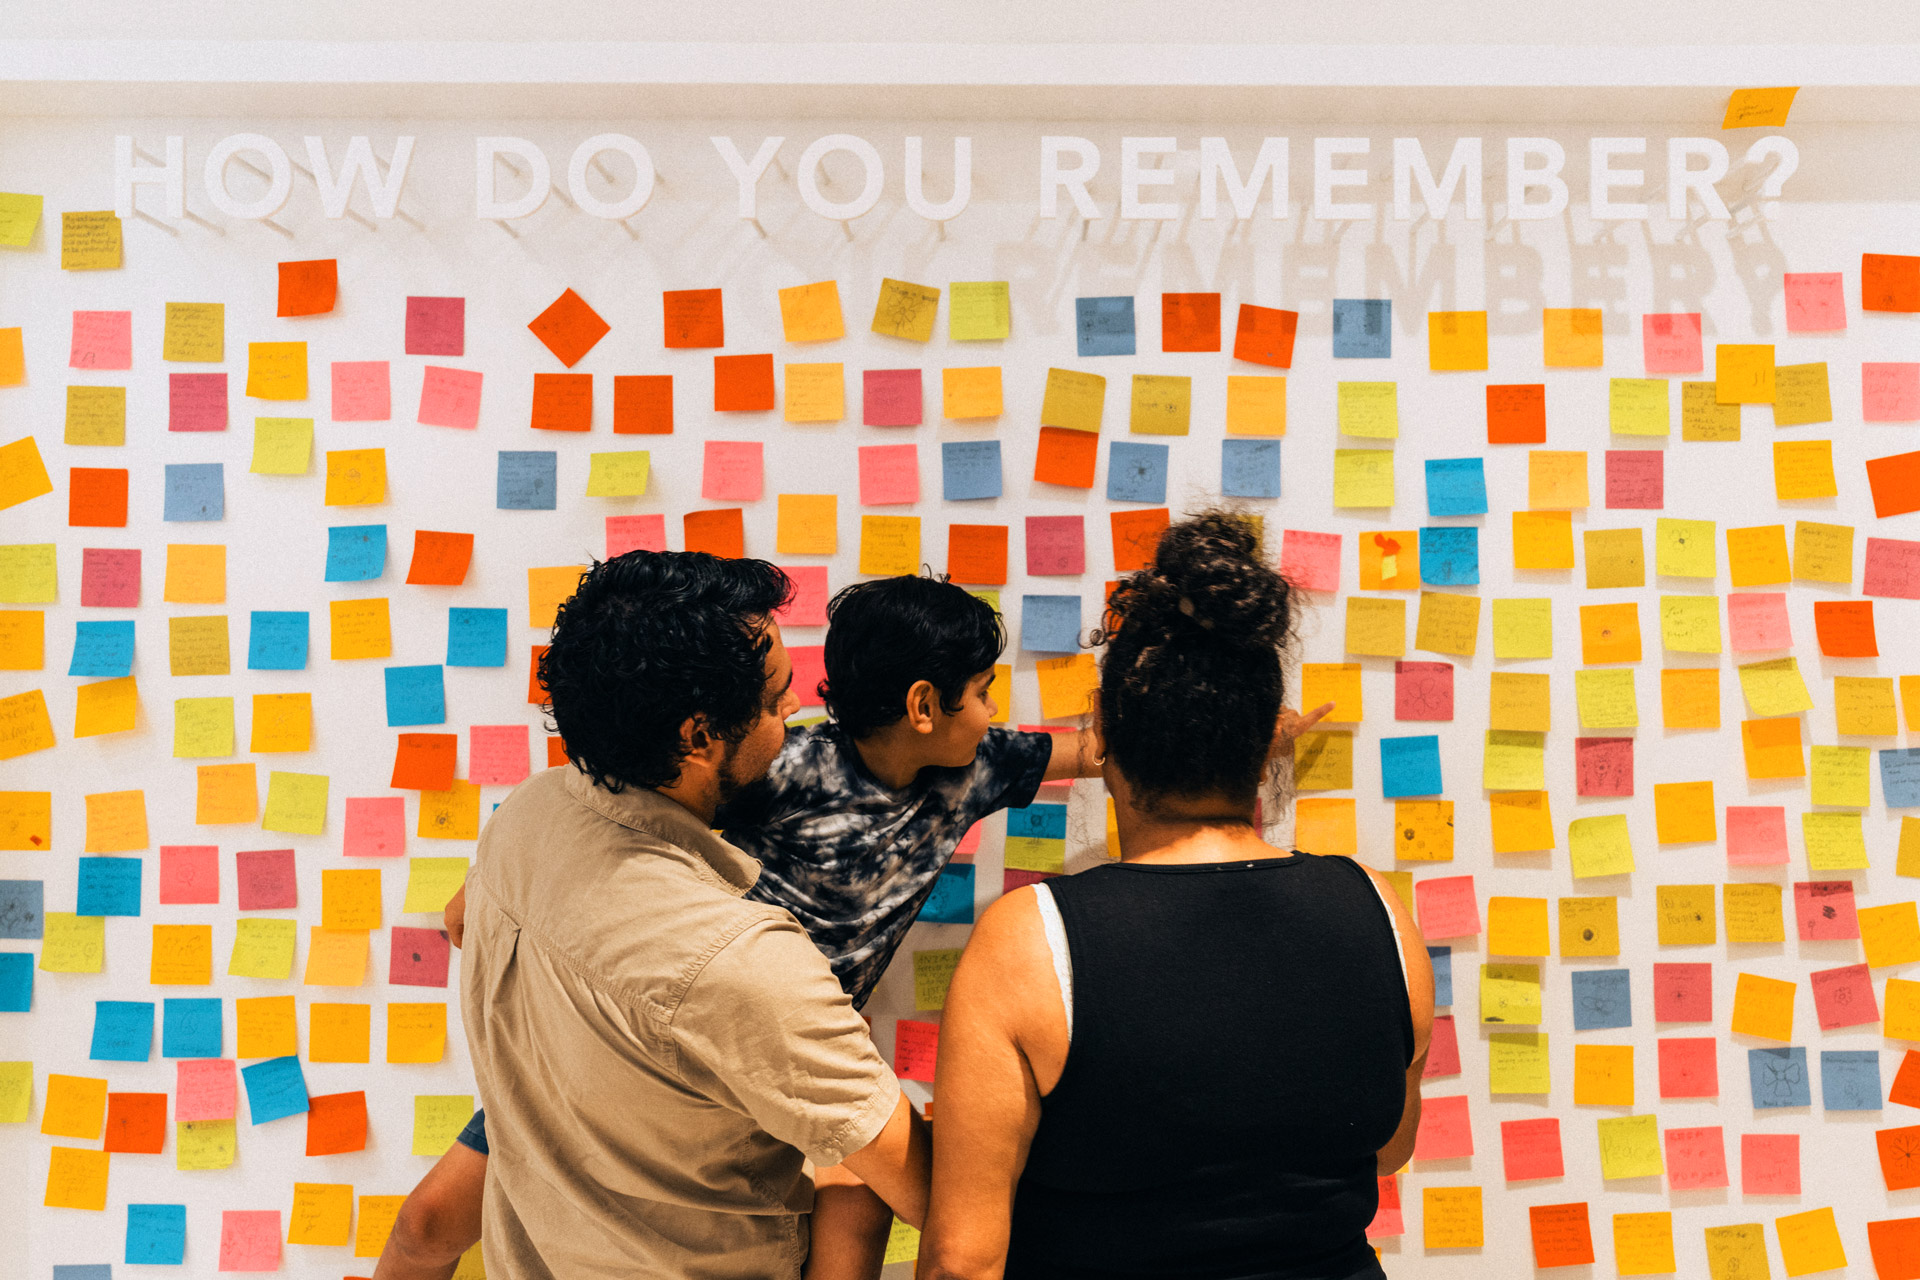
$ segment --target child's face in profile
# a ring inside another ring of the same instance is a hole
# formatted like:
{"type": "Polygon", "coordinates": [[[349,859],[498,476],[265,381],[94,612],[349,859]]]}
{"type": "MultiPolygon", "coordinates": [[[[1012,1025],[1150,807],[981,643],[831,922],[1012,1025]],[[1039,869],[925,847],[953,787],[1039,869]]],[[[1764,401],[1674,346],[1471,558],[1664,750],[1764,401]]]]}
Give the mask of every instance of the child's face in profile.
{"type": "Polygon", "coordinates": [[[929,745],[936,764],[951,767],[962,767],[972,764],[979,745],[999,709],[991,690],[994,679],[994,670],[989,669],[968,680],[958,712],[948,713],[935,698],[933,740],[929,745]]]}

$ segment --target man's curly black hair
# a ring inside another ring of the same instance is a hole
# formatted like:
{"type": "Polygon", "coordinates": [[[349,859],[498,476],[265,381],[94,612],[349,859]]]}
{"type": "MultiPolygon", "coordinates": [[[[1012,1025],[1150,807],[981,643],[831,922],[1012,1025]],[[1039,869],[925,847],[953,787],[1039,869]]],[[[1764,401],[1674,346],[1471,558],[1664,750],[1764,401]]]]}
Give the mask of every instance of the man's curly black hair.
{"type": "Polygon", "coordinates": [[[635,551],[594,564],[558,611],[550,645],[540,660],[538,674],[547,695],[547,709],[575,767],[608,790],[665,787],[677,780],[685,754],[680,728],[691,717],[703,717],[710,731],[727,742],[739,742],[767,706],[764,659],[772,644],[767,619],[791,598],[793,587],[783,571],[760,560],[723,558],[700,552],[635,551]]]}

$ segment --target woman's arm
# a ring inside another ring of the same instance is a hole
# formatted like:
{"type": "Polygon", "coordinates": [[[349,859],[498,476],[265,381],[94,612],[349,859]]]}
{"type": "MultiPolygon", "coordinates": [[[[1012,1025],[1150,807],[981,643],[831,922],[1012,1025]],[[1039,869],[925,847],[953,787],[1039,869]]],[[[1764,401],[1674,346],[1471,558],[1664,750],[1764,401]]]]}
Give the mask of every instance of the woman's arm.
{"type": "Polygon", "coordinates": [[[1377,1170],[1383,1174],[1395,1172],[1408,1162],[1415,1146],[1422,1106],[1421,1089],[1433,1024],[1433,974],[1423,937],[1406,907],[1388,881],[1370,869],[1366,869],[1392,914],[1406,971],[1410,1013],[1414,1032],[1414,1057],[1406,1072],[1404,1109],[1394,1136],[1377,1154],[1377,1170]]]}

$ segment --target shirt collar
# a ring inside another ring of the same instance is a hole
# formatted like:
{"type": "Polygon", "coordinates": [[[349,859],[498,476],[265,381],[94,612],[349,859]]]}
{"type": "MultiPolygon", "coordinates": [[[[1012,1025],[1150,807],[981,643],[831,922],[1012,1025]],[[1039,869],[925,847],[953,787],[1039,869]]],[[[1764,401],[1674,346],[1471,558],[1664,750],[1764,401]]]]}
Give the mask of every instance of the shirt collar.
{"type": "Polygon", "coordinates": [[[566,779],[567,791],[582,804],[619,825],[654,836],[699,858],[734,895],[744,894],[760,876],[760,862],[720,837],[685,807],[654,790],[630,786],[617,793],[600,786],[576,768],[568,768],[566,779]]]}

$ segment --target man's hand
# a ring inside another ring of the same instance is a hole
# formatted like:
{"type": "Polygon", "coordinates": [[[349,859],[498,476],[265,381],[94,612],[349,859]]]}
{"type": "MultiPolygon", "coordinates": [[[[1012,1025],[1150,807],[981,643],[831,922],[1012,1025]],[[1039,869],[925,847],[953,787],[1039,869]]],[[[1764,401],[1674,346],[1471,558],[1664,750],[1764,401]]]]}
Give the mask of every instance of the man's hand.
{"type": "Polygon", "coordinates": [[[465,889],[464,882],[448,903],[443,916],[443,926],[453,947],[457,948],[461,947],[464,934],[464,919],[465,889]]]}
{"type": "Polygon", "coordinates": [[[1277,723],[1269,754],[1270,759],[1291,753],[1293,742],[1327,716],[1337,704],[1328,702],[1303,715],[1289,708],[1282,707],[1277,723]]]}

